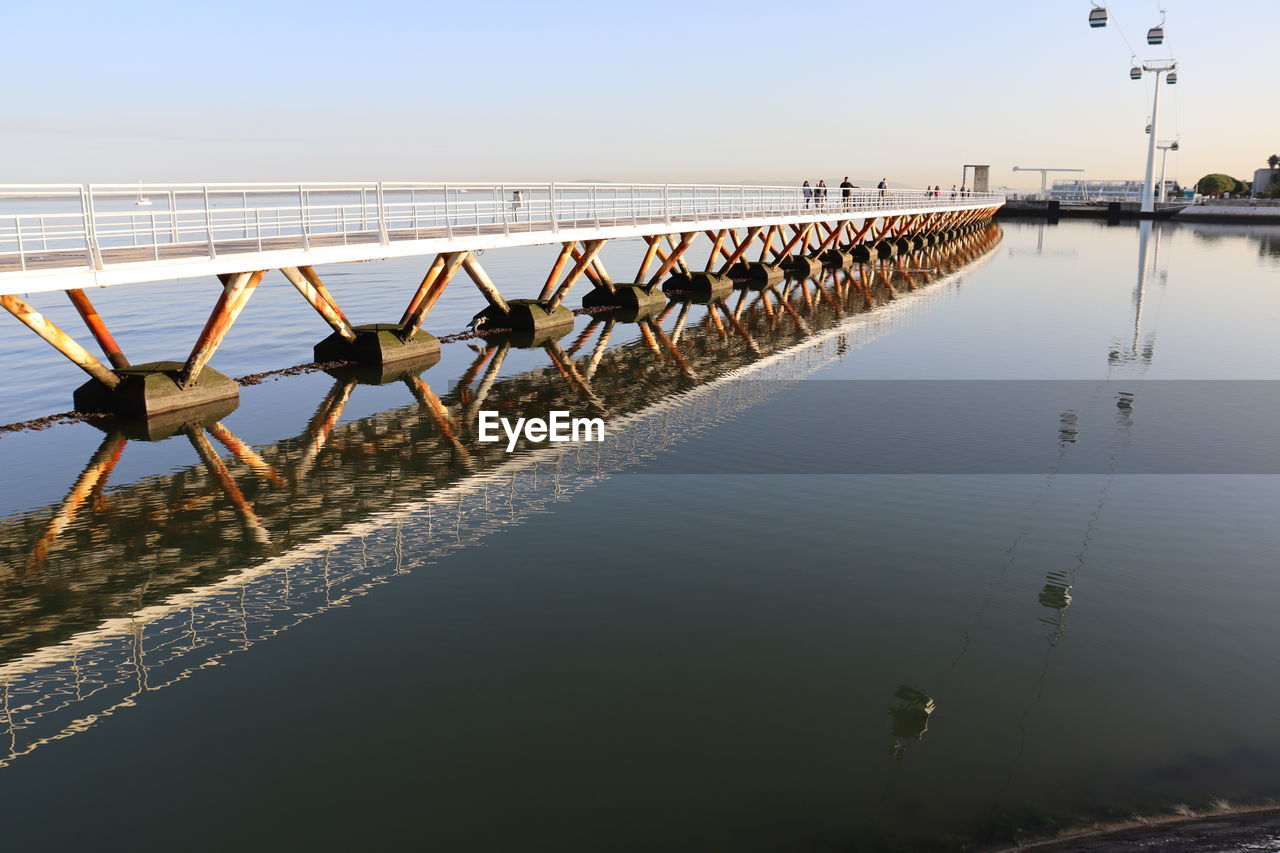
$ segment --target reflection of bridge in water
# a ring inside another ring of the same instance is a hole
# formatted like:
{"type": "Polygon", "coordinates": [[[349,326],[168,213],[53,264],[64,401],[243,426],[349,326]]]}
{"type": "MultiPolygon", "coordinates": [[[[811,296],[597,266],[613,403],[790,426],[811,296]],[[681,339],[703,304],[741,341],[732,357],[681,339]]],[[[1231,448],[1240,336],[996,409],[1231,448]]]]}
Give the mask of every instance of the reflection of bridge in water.
{"type": "Polygon", "coordinates": [[[772,393],[780,381],[800,378],[897,325],[967,265],[989,253],[1000,239],[994,226],[952,243],[806,280],[741,291],[732,301],[699,307],[677,302],[639,322],[640,339],[622,346],[607,346],[617,320],[598,316],[566,347],[546,342],[549,367],[500,378],[507,345],[487,345],[450,393],[440,397],[412,371],[401,376],[415,404],[338,425],[358,377],[341,373],[301,435],[266,447],[248,448],[221,423],[185,432],[202,464],[107,491],[107,479],[129,440],[109,433],[62,504],[0,521],[0,734],[9,760],[47,741],[76,733],[150,690],[156,690],[418,566],[427,565],[742,411],[772,393]],[[606,442],[504,452],[504,445],[476,442],[471,428],[480,407],[501,411],[596,410],[609,422],[606,442]],[[224,462],[213,445],[216,440],[235,458],[224,462]]]}

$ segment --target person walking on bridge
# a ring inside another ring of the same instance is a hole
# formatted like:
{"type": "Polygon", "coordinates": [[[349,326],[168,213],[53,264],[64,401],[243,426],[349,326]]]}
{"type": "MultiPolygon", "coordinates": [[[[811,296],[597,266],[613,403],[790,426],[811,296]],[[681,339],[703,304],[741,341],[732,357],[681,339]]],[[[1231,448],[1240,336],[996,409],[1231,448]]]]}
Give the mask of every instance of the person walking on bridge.
{"type": "Polygon", "coordinates": [[[882,178],[878,185],[879,193],[881,198],[885,197],[888,186],[887,183],[887,178],[882,178]]]}
{"type": "Polygon", "coordinates": [[[846,175],[840,185],[843,202],[843,207],[846,212],[851,209],[851,191],[853,186],[846,175]]]}
{"type": "Polygon", "coordinates": [[[827,186],[824,179],[820,179],[815,190],[816,202],[816,206],[825,208],[826,204],[827,190],[827,186]]]}
{"type": "Polygon", "coordinates": [[[812,202],[813,191],[809,180],[804,180],[802,187],[802,192],[804,200],[804,206],[806,209],[810,207],[812,202]]]}
{"type": "Polygon", "coordinates": [[[957,195],[957,190],[956,185],[953,185],[950,191],[950,199],[954,200],[957,195]]]}

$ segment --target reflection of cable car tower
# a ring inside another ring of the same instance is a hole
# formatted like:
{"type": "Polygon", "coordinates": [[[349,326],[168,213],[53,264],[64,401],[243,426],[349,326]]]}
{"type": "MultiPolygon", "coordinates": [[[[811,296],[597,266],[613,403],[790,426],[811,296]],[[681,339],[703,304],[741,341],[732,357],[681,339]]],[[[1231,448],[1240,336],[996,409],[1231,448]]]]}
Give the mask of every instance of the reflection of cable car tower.
{"type": "MultiPolygon", "coordinates": [[[[1145,366],[1151,364],[1154,348],[1154,333],[1148,334],[1144,339],[1142,329],[1146,282],[1148,271],[1148,248],[1153,229],[1151,221],[1141,221],[1139,225],[1139,258],[1137,280],[1133,296],[1134,308],[1134,326],[1132,338],[1127,343],[1115,342],[1109,355],[1110,366],[1133,364],[1145,366]]],[[[1151,257],[1151,269],[1157,269],[1160,232],[1156,229],[1154,250],[1151,257]]],[[[1167,282],[1167,270],[1157,272],[1162,284],[1167,282]]]]}

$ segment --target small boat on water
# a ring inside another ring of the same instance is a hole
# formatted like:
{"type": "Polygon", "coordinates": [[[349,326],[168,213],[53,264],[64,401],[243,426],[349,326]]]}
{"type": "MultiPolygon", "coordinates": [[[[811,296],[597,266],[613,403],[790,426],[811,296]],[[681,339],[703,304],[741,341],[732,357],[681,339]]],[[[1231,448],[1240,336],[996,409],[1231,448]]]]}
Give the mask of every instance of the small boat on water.
{"type": "Polygon", "coordinates": [[[139,185],[139,190],[135,202],[135,206],[151,206],[153,202],[150,198],[143,195],[142,188],[142,183],[140,180],[139,185]]]}

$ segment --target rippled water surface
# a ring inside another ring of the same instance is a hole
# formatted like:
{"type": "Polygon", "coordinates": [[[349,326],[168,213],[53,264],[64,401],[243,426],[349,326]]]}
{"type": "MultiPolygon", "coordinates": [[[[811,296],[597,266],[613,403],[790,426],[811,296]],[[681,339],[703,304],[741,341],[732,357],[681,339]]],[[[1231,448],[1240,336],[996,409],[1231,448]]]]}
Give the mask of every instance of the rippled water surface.
{"type": "MultiPolygon", "coordinates": [[[[678,304],[642,323],[584,315],[556,347],[511,348],[496,338],[445,344],[440,362],[381,380],[336,369],[246,386],[238,410],[156,442],[81,422],[0,436],[0,836],[12,850],[104,849],[779,850],[973,849],[1056,832],[1061,827],[1280,797],[1278,561],[1280,358],[1280,228],[1011,222],[901,259],[731,296],[724,307],[678,304]],[[558,408],[607,419],[603,444],[498,446],[474,440],[479,409],[534,415],[558,408]]],[[[207,281],[108,289],[94,299],[135,362],[184,355],[214,296],[207,281]]],[[[282,278],[267,278],[213,363],[232,377],[305,362],[325,329],[282,278]]],[[[2,423],[68,410],[77,372],[14,322],[0,323],[0,358],[25,367],[0,390],[2,423]]],[[[396,320],[423,264],[412,259],[318,269],[356,323],[396,320]]],[[[537,291],[555,249],[486,252],[483,263],[508,295],[537,291]]],[[[457,281],[427,321],[438,335],[460,330],[482,302],[457,281]]],[[[617,279],[643,254],[643,243],[610,243],[603,258],[617,279]]],[[[31,299],[69,329],[73,318],[57,293],[31,299]]]]}

